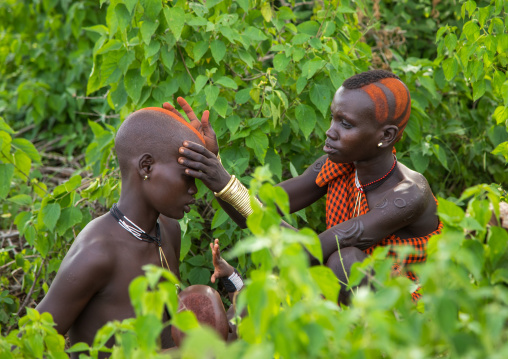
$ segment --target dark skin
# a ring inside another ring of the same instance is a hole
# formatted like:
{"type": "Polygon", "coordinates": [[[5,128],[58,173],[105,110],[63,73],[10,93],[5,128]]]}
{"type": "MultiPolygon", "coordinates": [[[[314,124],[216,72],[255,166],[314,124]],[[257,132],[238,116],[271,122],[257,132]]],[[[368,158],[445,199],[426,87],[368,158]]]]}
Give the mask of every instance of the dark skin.
{"type": "MultiPolygon", "coordinates": [[[[154,244],[140,241],[119,225],[112,215],[108,213],[90,222],[78,236],[64,259],[56,276],[46,296],[36,308],[40,312],[48,312],[53,315],[57,331],[61,334],[69,333],[71,343],[84,342],[91,344],[98,329],[108,321],[128,319],[135,316],[128,292],[129,283],[136,277],[144,274],[142,267],[147,264],[160,265],[158,246],[154,244]]],[[[177,161],[176,151],[169,158],[153,153],[144,153],[130,160],[130,169],[122,178],[122,190],[118,207],[123,214],[150,235],[156,236],[156,223],[159,218],[162,247],[171,271],[179,278],[179,263],[181,240],[181,234],[178,222],[190,208],[197,190],[194,178],[185,174],[184,169],[177,161]]],[[[163,332],[161,338],[161,345],[164,349],[173,345],[169,326],[163,332]]],[[[191,132],[188,137],[199,141],[191,132]]],[[[78,353],[73,353],[72,357],[78,358],[78,353]]],[[[164,314],[165,323],[170,319],[164,314]]]]}
{"type": "MultiPolygon", "coordinates": [[[[327,158],[336,163],[354,163],[360,182],[365,184],[378,179],[385,175],[393,165],[392,148],[399,132],[398,127],[392,123],[379,123],[375,118],[375,106],[366,93],[360,90],[350,90],[341,87],[336,93],[331,105],[332,119],[323,151],[328,154],[319,158],[301,175],[278,184],[288,193],[291,213],[301,210],[326,195],[327,188],[318,186],[315,181],[320,170],[327,158]]],[[[399,162],[392,176],[379,187],[365,193],[370,210],[366,214],[338,224],[319,235],[322,246],[325,264],[331,255],[338,251],[337,236],[340,248],[353,247],[363,250],[377,243],[390,234],[394,234],[402,239],[427,235],[437,228],[436,205],[428,183],[422,175],[409,169],[399,162]]],[[[212,153],[204,147],[190,141],[185,141],[180,149],[179,162],[188,168],[186,171],[189,175],[201,180],[211,191],[218,192],[228,183],[230,176],[220,164],[212,153]]],[[[244,228],[245,220],[233,207],[219,200],[220,204],[237,224],[244,228]]],[[[394,106],[393,99],[389,97],[389,105],[394,106]]]]}

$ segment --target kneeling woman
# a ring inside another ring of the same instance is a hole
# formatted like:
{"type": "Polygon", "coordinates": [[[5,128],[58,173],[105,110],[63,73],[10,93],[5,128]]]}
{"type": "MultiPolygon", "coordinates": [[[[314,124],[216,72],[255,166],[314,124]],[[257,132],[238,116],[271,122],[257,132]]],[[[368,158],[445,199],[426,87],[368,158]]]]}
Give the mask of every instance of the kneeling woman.
{"type": "MultiPolygon", "coordinates": [[[[393,146],[401,137],[410,116],[411,103],[409,90],[397,76],[387,71],[375,70],[358,74],[346,80],[336,93],[331,104],[332,122],[327,132],[323,150],[327,154],[315,160],[302,175],[280,183],[281,187],[288,193],[291,213],[301,210],[327,194],[326,217],[327,230],[319,235],[325,261],[340,278],[345,278],[338,250],[343,258],[347,273],[353,263],[362,260],[378,246],[387,246],[391,248],[389,255],[395,257],[394,272],[403,272],[414,281],[414,274],[409,270],[408,265],[426,261],[426,248],[429,237],[440,232],[441,225],[436,214],[436,201],[424,176],[398,163],[393,146]],[[396,258],[397,247],[408,246],[412,248],[412,254],[402,259],[396,258]]],[[[246,190],[235,177],[230,175],[222,166],[215,154],[203,146],[186,140],[180,150],[179,162],[187,167],[186,173],[200,180],[211,190],[218,193],[218,201],[226,211],[241,227],[245,227],[245,217],[249,212],[238,200],[246,190]]],[[[202,124],[204,132],[212,136],[211,128],[207,122],[202,124]]],[[[414,291],[413,298],[418,299],[420,294],[414,291]]]]}

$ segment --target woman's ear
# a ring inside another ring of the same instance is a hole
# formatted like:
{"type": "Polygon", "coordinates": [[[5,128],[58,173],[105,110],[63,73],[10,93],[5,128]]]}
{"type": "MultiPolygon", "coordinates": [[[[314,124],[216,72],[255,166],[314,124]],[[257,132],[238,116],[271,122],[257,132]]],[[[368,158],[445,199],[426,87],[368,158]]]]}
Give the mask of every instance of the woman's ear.
{"type": "Polygon", "coordinates": [[[153,157],[150,153],[146,153],[142,155],[141,155],[138,161],[138,172],[141,178],[145,180],[149,178],[151,174],[155,161],[153,157]]]}
{"type": "Polygon", "coordinates": [[[399,133],[399,128],[395,125],[388,125],[384,127],[383,126],[383,131],[381,140],[380,141],[386,146],[382,146],[382,147],[394,145],[393,144],[399,133]]]}

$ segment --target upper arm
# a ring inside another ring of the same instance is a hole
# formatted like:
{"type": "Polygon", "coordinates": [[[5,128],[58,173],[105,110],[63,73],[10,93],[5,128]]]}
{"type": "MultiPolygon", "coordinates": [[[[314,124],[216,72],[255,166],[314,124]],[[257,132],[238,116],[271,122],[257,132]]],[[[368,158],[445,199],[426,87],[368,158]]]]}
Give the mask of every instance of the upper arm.
{"type": "Polygon", "coordinates": [[[414,183],[402,183],[392,190],[386,193],[379,202],[372,206],[367,213],[336,225],[319,235],[321,240],[324,258],[326,258],[338,249],[336,241],[338,240],[341,248],[353,246],[358,248],[364,250],[376,244],[389,235],[394,233],[401,229],[408,226],[423,214],[429,203],[427,191],[414,183]]]}
{"type": "Polygon", "coordinates": [[[52,315],[55,322],[57,331],[61,334],[65,334],[94,295],[104,287],[108,281],[111,273],[112,265],[112,258],[108,255],[108,251],[100,245],[91,245],[80,243],[75,244],[69,251],[63,261],[53,282],[46,295],[36,308],[40,312],[48,312],[52,315]]]}
{"type": "Polygon", "coordinates": [[[322,167],[326,161],[328,155],[324,155],[316,160],[312,165],[307,168],[303,174],[297,177],[290,179],[279,184],[288,194],[290,205],[290,213],[293,213],[310,205],[326,194],[327,190],[327,187],[319,187],[316,183],[316,179],[322,167]]]}

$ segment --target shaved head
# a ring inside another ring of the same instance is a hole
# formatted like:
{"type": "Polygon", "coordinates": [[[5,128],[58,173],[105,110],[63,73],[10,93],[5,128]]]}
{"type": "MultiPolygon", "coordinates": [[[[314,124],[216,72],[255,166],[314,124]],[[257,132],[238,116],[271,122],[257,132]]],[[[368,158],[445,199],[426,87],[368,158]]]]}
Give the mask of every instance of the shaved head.
{"type": "Polygon", "coordinates": [[[399,130],[396,141],[400,139],[410,116],[411,108],[411,100],[409,91],[406,86],[397,75],[385,70],[374,70],[355,75],[344,81],[342,86],[347,89],[359,89],[367,94],[374,104],[375,110],[375,117],[378,122],[382,124],[392,124],[397,126],[399,130]]]}
{"type": "Polygon", "coordinates": [[[115,138],[115,147],[122,175],[123,177],[129,170],[131,160],[146,153],[150,153],[155,160],[165,162],[176,159],[178,153],[178,149],[182,144],[184,140],[188,140],[198,143],[204,143],[203,137],[191,125],[181,118],[164,109],[156,108],[146,108],[135,112],[128,116],[120,127],[115,138]]]}

